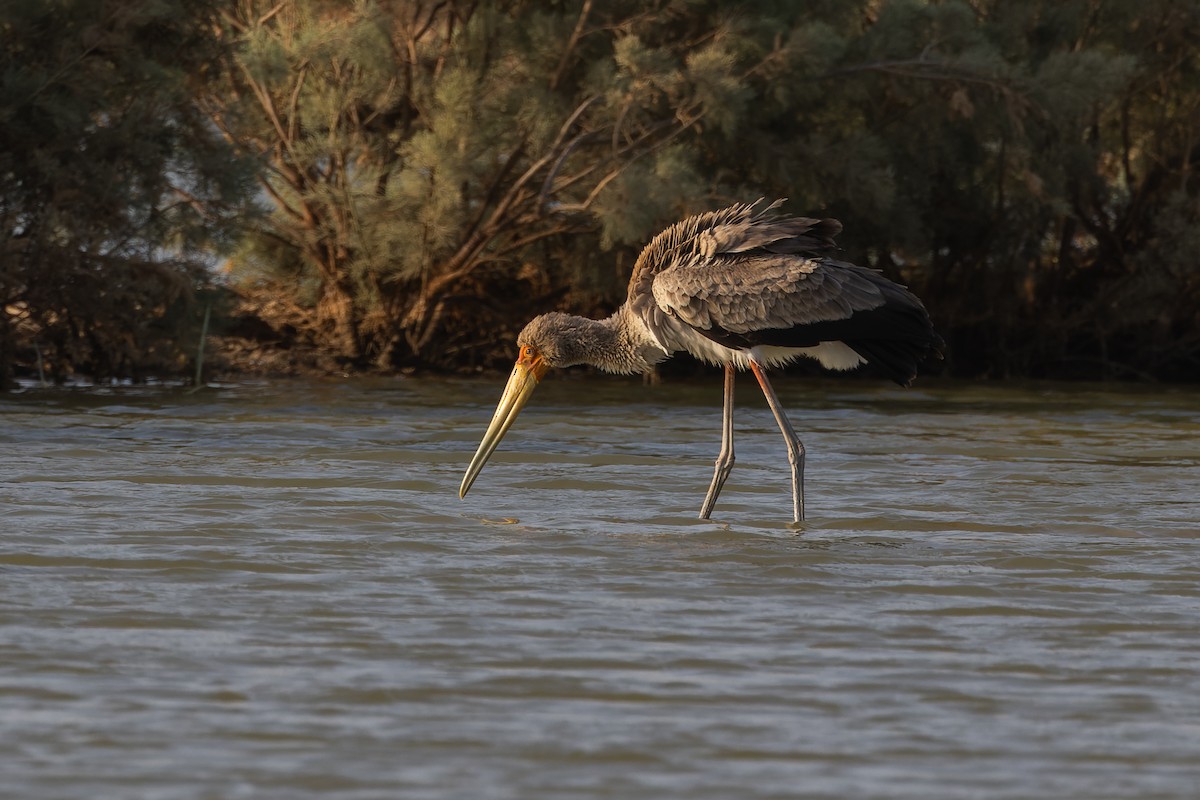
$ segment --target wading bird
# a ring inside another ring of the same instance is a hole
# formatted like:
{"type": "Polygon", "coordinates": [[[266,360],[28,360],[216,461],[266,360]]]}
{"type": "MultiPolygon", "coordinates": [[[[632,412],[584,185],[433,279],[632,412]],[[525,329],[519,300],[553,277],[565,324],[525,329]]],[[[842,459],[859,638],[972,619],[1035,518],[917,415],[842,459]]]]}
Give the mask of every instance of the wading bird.
{"type": "Polygon", "coordinates": [[[789,421],[765,373],[765,367],[779,366],[806,355],[832,370],[847,370],[865,364],[905,387],[913,381],[919,364],[931,353],[940,357],[943,344],[918,297],[873,270],[821,255],[836,248],[832,239],[842,230],[838,220],[791,217],[775,213],[782,200],[758,210],[758,203],[741,204],[691,217],[669,227],[648,243],[636,262],[625,303],[608,319],[595,320],[553,312],[534,318],[518,336],[519,355],[497,409],[459,488],[460,498],[465,495],[549,368],[588,364],[613,373],[633,374],[645,371],[679,351],[724,367],[724,400],[721,448],[699,518],[708,519],[733,465],[733,400],[736,369],[752,370],[784,437],[791,469],[794,521],[804,520],[804,447],[789,421]]]}

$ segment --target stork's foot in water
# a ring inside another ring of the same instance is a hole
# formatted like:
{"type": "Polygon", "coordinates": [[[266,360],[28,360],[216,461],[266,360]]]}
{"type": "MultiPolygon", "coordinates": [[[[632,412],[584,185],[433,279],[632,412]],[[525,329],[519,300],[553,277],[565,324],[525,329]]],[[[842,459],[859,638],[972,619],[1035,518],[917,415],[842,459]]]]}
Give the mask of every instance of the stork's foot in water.
{"type": "Polygon", "coordinates": [[[715,463],[714,474],[704,502],[699,514],[700,519],[709,519],[714,508],[721,489],[732,471],[735,460],[731,448],[728,453],[723,448],[715,463]]]}
{"type": "Polygon", "coordinates": [[[724,377],[722,431],[722,442],[720,451],[715,463],[714,474],[699,515],[699,519],[709,519],[721,489],[732,471],[735,461],[733,442],[733,410],[736,369],[732,363],[726,363],[724,377]]]}
{"type": "Polygon", "coordinates": [[[789,462],[792,468],[793,504],[794,523],[800,523],[805,520],[804,481],[805,450],[803,443],[797,438],[789,440],[795,445],[788,448],[789,456],[789,462]]]}
{"type": "Polygon", "coordinates": [[[749,360],[749,366],[756,377],[784,438],[787,449],[792,478],[794,522],[802,522],[805,516],[804,505],[804,474],[805,448],[788,419],[776,394],[761,365],[752,356],[749,360]]]}

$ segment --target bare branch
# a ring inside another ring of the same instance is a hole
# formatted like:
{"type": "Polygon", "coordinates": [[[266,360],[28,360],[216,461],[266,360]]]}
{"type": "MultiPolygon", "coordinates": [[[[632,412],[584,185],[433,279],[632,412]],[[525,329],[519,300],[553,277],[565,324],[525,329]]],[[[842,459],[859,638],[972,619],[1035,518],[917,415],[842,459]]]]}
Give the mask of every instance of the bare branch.
{"type": "Polygon", "coordinates": [[[278,4],[258,18],[256,25],[260,26],[264,25],[276,16],[288,4],[288,0],[282,0],[278,4]]]}
{"type": "Polygon", "coordinates": [[[592,9],[592,0],[585,0],[581,9],[578,19],[549,84],[550,90],[555,90],[565,74],[568,62],[582,34],[587,19],[592,9]]]}

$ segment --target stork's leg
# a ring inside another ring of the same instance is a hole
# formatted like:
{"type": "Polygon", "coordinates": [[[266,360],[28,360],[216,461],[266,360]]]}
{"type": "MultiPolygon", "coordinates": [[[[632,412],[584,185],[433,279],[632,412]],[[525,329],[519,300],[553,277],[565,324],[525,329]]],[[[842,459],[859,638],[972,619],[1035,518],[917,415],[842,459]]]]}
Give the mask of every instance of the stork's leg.
{"type": "Polygon", "coordinates": [[[720,451],[715,463],[714,474],[699,516],[702,519],[708,519],[715,505],[718,495],[731,472],[735,462],[733,442],[733,422],[734,390],[736,371],[733,363],[727,363],[725,367],[722,430],[722,442],[720,451]]]}
{"type": "Polygon", "coordinates": [[[787,417],[761,365],[751,358],[748,363],[756,377],[779,426],[787,446],[789,462],[792,474],[794,521],[799,522],[804,520],[804,471],[805,449],[787,417]]]}

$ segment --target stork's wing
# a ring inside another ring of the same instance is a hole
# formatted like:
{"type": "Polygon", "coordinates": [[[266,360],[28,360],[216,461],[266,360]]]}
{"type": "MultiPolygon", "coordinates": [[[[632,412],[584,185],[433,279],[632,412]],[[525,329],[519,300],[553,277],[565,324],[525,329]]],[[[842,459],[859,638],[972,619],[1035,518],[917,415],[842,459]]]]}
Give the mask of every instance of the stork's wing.
{"type": "MultiPolygon", "coordinates": [[[[627,302],[662,343],[668,322],[664,318],[667,308],[656,300],[656,285],[664,273],[681,267],[715,263],[738,257],[757,260],[761,257],[790,256],[779,263],[792,264],[804,261],[804,257],[836,248],[833,238],[842,229],[838,220],[780,216],[773,213],[784,201],[778,200],[763,209],[757,209],[759,202],[739,205],[694,216],[672,225],[654,238],[643,250],[638,259],[629,286],[627,302]]],[[[677,285],[682,292],[690,291],[681,284],[690,283],[688,276],[681,276],[677,285]]]]}
{"type": "Polygon", "coordinates": [[[658,307],[698,331],[722,343],[727,333],[745,340],[734,346],[753,346],[756,342],[785,346],[808,346],[807,342],[794,341],[785,333],[815,325],[851,319],[858,313],[883,307],[887,301],[886,290],[895,286],[871,270],[843,262],[784,255],[755,255],[717,258],[693,265],[679,264],[656,275],[652,289],[658,307]]]}
{"type": "Polygon", "coordinates": [[[763,345],[805,349],[827,342],[844,342],[881,374],[907,386],[928,354],[939,354],[943,344],[918,298],[872,269],[830,259],[813,259],[784,255],[725,256],[695,265],[680,264],[663,271],[654,279],[653,292],[659,311],[728,348],[747,349],[763,345]]]}
{"type": "Polygon", "coordinates": [[[639,256],[630,282],[627,303],[666,352],[688,349],[688,329],[730,348],[744,350],[762,345],[807,349],[825,342],[843,342],[884,374],[902,384],[910,382],[923,358],[944,346],[920,301],[903,287],[884,278],[876,271],[821,256],[821,252],[834,247],[833,238],[842,226],[833,219],[790,218],[772,213],[782,200],[759,211],[756,203],[739,205],[682,220],[656,236],[639,256]]]}

